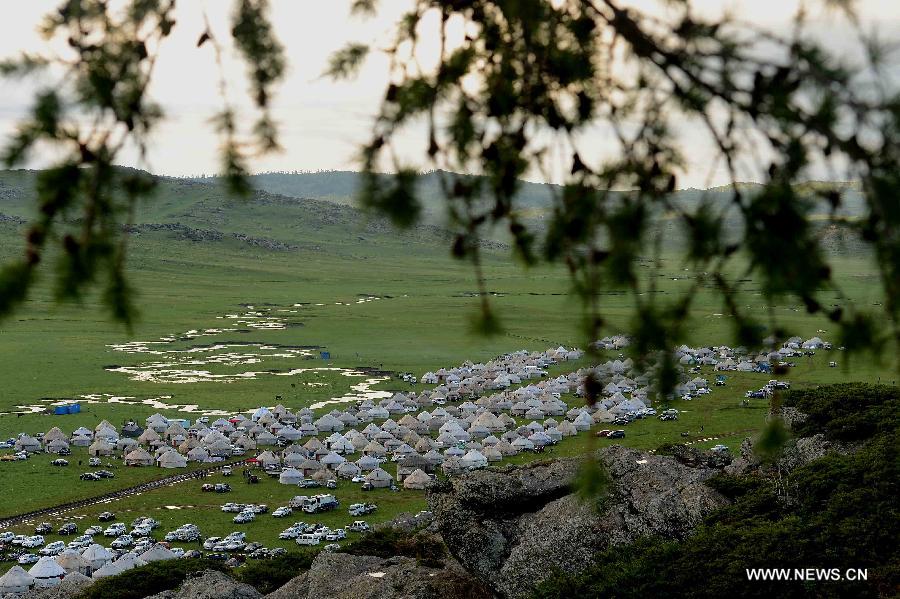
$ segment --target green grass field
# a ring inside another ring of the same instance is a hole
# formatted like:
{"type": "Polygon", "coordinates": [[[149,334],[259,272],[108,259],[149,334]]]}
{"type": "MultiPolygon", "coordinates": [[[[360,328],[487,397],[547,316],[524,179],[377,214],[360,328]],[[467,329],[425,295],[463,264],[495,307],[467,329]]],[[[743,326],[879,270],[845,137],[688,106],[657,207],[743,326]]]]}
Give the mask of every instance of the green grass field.
{"type": "MultiPolygon", "coordinates": [[[[428,238],[425,232],[401,235],[376,227],[345,207],[322,209],[323,202],[300,208],[274,203],[244,206],[228,204],[223,214],[209,198],[210,190],[198,184],[172,190],[141,222],[177,222],[200,228],[249,232],[254,236],[290,241],[299,247],[290,251],[274,251],[227,238],[216,241],[192,241],[166,231],[143,231],[131,240],[130,270],[141,316],[131,332],[109,321],[96,295],[88,295],[78,304],[59,304],[54,300],[49,269],[22,309],[0,324],[0,381],[0,439],[59,426],[66,434],[80,426],[94,427],[102,418],[118,424],[129,418],[142,421],[152,413],[193,419],[205,411],[244,412],[279,401],[292,410],[359,391],[352,388],[372,377],[353,369],[371,368],[414,373],[481,360],[519,349],[542,350],[560,345],[584,346],[579,305],[561,268],[544,267],[527,270],[510,260],[504,250],[485,251],[485,271],[494,306],[503,321],[504,333],[488,338],[473,334],[469,322],[476,309],[475,284],[470,265],[450,259],[447,242],[428,238]],[[177,340],[150,348],[179,353],[202,344],[240,342],[228,350],[253,355],[250,363],[189,364],[194,354],[134,354],[116,351],[109,346],[134,341],[155,341],[173,335],[177,340]],[[221,379],[196,382],[134,379],[109,367],[144,367],[155,362],[173,363],[169,370],[202,370],[221,379]],[[249,312],[248,303],[287,324],[282,330],[260,330],[224,316],[249,312]],[[96,402],[83,401],[81,414],[62,416],[26,412],[87,395],[100,395],[96,402]],[[184,332],[227,328],[238,330],[185,339],[184,332]],[[310,359],[278,350],[285,347],[309,347],[310,359]],[[260,374],[243,380],[236,375],[253,371],[260,374]],[[320,349],[330,351],[330,360],[318,358],[320,349]],[[260,343],[277,349],[260,351],[260,343]]],[[[730,373],[728,386],[703,399],[675,406],[685,411],[678,422],[642,421],[629,425],[623,444],[651,450],[665,443],[689,441],[705,447],[722,442],[734,448],[762,426],[766,409],[764,400],[740,407],[745,390],[763,385],[766,375],[730,373]]],[[[275,507],[299,492],[266,479],[259,487],[240,484],[226,497],[199,493],[199,484],[184,483],[71,515],[92,519],[99,511],[152,515],[169,527],[191,520],[207,535],[221,535],[239,527],[217,508],[223,501],[264,502],[275,507]]],[[[55,469],[44,454],[23,462],[0,462],[0,489],[8,491],[0,516],[24,512],[122,488],[172,473],[154,468],[119,468],[114,480],[92,483],[78,482],[77,449],[71,467],[55,469]]],[[[896,364],[836,352],[802,360],[789,377],[798,386],[852,380],[889,382],[896,380],[896,364]]],[[[807,315],[798,302],[764,310],[762,299],[750,280],[739,299],[767,323],[772,319],[797,334],[835,340],[826,320],[807,315]]],[[[719,301],[703,289],[696,295],[689,321],[689,345],[731,344],[732,326],[719,301]]],[[[865,309],[879,300],[879,286],[874,269],[862,256],[837,257],[837,277],[848,297],[865,309]]],[[[376,491],[367,495],[346,483],[337,492],[343,506],[364,499],[380,504],[372,523],[424,508],[423,493],[376,491]]],[[[678,297],[696,275],[677,260],[666,259],[657,281],[660,301],[678,297]]],[[[632,298],[612,291],[601,298],[612,333],[630,325],[632,298]]],[[[252,539],[271,545],[287,522],[266,516],[246,527],[252,539]]],[[[556,446],[551,454],[518,456],[512,462],[555,455],[580,455],[591,445],[584,434],[556,446]]],[[[0,260],[13,256],[21,245],[19,228],[0,222],[0,260]]],[[[371,390],[394,391],[411,388],[394,377],[370,385],[371,390]]],[[[350,521],[343,510],[314,519],[329,524],[350,521]]],[[[24,205],[0,204],[0,213],[26,215],[24,205]]]]}

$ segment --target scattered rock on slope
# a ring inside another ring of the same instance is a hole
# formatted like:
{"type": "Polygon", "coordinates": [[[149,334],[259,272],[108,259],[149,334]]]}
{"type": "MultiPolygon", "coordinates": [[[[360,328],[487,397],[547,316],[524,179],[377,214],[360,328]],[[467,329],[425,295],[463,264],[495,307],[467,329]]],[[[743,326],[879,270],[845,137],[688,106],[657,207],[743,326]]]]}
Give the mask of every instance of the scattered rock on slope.
{"type": "Polygon", "coordinates": [[[340,553],[321,552],[314,560],[309,571],[293,579],[281,588],[266,596],[266,599],[436,599],[488,599],[492,594],[457,564],[448,558],[442,567],[431,567],[420,564],[415,559],[407,557],[393,557],[385,559],[371,556],[362,556],[340,553]]]}
{"type": "Polygon", "coordinates": [[[226,574],[213,570],[206,570],[188,578],[175,591],[165,591],[145,599],[257,599],[263,596],[255,588],[247,584],[237,582],[226,574]]]}

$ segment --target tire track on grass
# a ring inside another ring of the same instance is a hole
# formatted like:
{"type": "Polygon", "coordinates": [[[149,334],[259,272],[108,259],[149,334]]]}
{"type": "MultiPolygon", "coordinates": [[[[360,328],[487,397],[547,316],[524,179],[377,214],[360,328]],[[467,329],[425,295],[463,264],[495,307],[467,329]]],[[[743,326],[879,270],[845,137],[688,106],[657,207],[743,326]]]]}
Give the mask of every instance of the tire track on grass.
{"type": "Polygon", "coordinates": [[[5,529],[25,523],[33,518],[56,516],[67,511],[109,502],[128,497],[139,495],[163,487],[177,484],[200,478],[229,466],[239,465],[247,461],[242,459],[230,462],[222,462],[210,467],[181,473],[114,491],[105,494],[69,502],[0,519],[0,529],[5,529]]]}

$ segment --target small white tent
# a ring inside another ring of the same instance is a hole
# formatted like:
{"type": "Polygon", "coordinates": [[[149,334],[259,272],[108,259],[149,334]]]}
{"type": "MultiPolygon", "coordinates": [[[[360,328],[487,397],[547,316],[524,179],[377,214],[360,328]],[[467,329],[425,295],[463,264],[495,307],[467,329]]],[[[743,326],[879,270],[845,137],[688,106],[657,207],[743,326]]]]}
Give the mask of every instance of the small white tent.
{"type": "Polygon", "coordinates": [[[35,585],[35,579],[22,568],[16,564],[0,578],[0,596],[8,593],[19,594],[25,593],[35,585]]]}
{"type": "Polygon", "coordinates": [[[57,563],[53,557],[45,556],[40,558],[28,572],[34,579],[35,587],[52,587],[58,585],[67,572],[57,563]]]}

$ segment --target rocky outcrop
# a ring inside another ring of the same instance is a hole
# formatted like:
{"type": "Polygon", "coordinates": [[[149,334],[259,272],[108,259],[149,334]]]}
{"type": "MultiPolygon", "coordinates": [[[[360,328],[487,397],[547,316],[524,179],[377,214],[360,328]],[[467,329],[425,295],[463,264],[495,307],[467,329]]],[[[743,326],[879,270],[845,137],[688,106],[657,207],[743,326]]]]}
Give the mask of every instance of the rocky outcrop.
{"type": "Polygon", "coordinates": [[[163,592],[146,599],[257,599],[263,596],[254,587],[236,581],[224,573],[212,570],[208,570],[198,573],[186,579],[178,589],[163,592]]]}
{"type": "Polygon", "coordinates": [[[722,451],[704,451],[692,446],[684,445],[675,445],[670,448],[670,455],[680,463],[693,468],[701,467],[717,469],[723,469],[732,463],[733,458],[730,452],[722,451]]]}
{"type": "Polygon", "coordinates": [[[435,525],[452,553],[464,567],[487,583],[499,596],[514,597],[526,595],[535,585],[559,568],[571,572],[585,569],[593,563],[595,553],[611,546],[630,543],[644,536],[660,536],[673,539],[683,539],[711,511],[726,504],[727,499],[703,483],[717,471],[704,467],[690,468],[667,456],[655,456],[618,446],[611,446],[597,453],[611,479],[608,492],[601,502],[584,500],[574,494],[572,488],[580,466],[576,459],[538,463],[526,466],[481,470],[443,483],[429,493],[429,506],[435,517],[435,525]]]}
{"type": "Polygon", "coordinates": [[[488,599],[492,594],[450,558],[440,567],[426,566],[409,557],[393,557],[385,559],[371,556],[362,556],[340,553],[321,552],[314,560],[309,571],[293,579],[281,588],[266,596],[266,599],[399,599],[403,598],[430,599],[488,599]]]}

